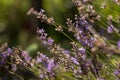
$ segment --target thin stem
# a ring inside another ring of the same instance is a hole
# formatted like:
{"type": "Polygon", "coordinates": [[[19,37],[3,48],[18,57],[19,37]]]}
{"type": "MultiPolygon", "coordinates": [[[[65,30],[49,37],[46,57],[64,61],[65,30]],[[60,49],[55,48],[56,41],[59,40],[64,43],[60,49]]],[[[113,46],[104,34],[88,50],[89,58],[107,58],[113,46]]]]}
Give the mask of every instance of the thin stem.
{"type": "Polygon", "coordinates": [[[8,72],[14,75],[22,80],[24,80],[22,77],[11,71],[8,72]]]}
{"type": "Polygon", "coordinates": [[[64,29],[68,30],[68,27],[65,26],[56,22],[53,23],[56,25],[61,25],[64,29]]]}
{"type": "MultiPolygon", "coordinates": [[[[75,41],[69,36],[64,32],[62,31],[63,36],[64,35],[73,42],[77,42],[75,41]]],[[[52,24],[56,27],[58,26],[56,24],[52,24]]]]}

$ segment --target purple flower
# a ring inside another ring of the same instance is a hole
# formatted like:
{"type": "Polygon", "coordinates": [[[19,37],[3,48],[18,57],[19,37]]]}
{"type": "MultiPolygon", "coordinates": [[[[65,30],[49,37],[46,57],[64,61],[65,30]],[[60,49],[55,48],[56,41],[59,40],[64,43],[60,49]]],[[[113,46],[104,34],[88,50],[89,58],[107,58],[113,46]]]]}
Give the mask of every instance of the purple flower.
{"type": "Polygon", "coordinates": [[[114,27],[115,26],[112,25],[108,26],[107,31],[108,33],[112,33],[114,31],[114,27]]]}
{"type": "Polygon", "coordinates": [[[85,53],[85,49],[82,47],[78,49],[80,50],[79,51],[83,54],[85,53]]]}
{"type": "Polygon", "coordinates": [[[15,71],[17,70],[17,65],[15,64],[13,64],[11,65],[12,69],[10,70],[15,71]]]}
{"type": "Polygon", "coordinates": [[[37,31],[38,37],[42,40],[46,39],[47,35],[45,32],[46,31],[42,29],[38,29],[37,31]]]}
{"type": "Polygon", "coordinates": [[[95,38],[91,36],[91,38],[87,33],[87,36],[84,32],[78,31],[76,35],[75,35],[77,39],[82,45],[86,46],[86,45],[91,48],[93,45],[92,45],[95,40],[95,38]]]}
{"type": "Polygon", "coordinates": [[[6,60],[6,54],[2,53],[0,53],[0,64],[3,64],[7,62],[5,62],[6,60]]]}
{"type": "Polygon", "coordinates": [[[48,44],[51,45],[52,45],[54,41],[50,36],[48,39],[48,44]]]}
{"type": "Polygon", "coordinates": [[[79,39],[81,43],[81,38],[85,36],[81,35],[83,33],[80,29],[76,34],[77,35],[75,35],[78,41],[79,39]]]}
{"type": "Polygon", "coordinates": [[[69,50],[65,50],[64,52],[65,54],[69,54],[71,52],[69,50]]]}
{"type": "Polygon", "coordinates": [[[42,62],[42,58],[37,58],[37,63],[42,62]]]}
{"type": "Polygon", "coordinates": [[[70,53],[68,50],[64,50],[64,54],[66,58],[69,58],[70,56],[69,52],[70,53]]]}
{"type": "Polygon", "coordinates": [[[76,16],[75,20],[76,18],[76,28],[77,28],[75,36],[78,41],[84,46],[87,46],[91,48],[92,46],[93,41],[96,40],[92,37],[93,36],[88,33],[89,31],[90,33],[90,29],[89,29],[91,25],[89,23],[86,19],[85,16],[80,17],[82,16],[76,16]]]}
{"type": "Polygon", "coordinates": [[[49,61],[49,58],[45,55],[42,53],[38,53],[37,57],[37,61],[36,59],[37,63],[41,63],[41,62],[45,63],[45,62],[49,61]]]}
{"type": "Polygon", "coordinates": [[[71,60],[74,64],[79,65],[79,63],[76,58],[72,57],[71,56],[71,60]]]}
{"type": "Polygon", "coordinates": [[[90,47],[94,46],[92,44],[95,42],[96,38],[92,37],[89,39],[89,47],[90,47]]]}
{"type": "Polygon", "coordinates": [[[117,43],[118,48],[120,49],[120,39],[117,43]]]}
{"type": "Polygon", "coordinates": [[[55,66],[53,58],[52,60],[51,58],[48,62],[47,68],[48,72],[51,72],[55,66]]]}
{"type": "Polygon", "coordinates": [[[23,56],[26,62],[30,62],[31,58],[26,51],[22,51],[22,58],[23,56]]]}
{"type": "Polygon", "coordinates": [[[41,53],[40,54],[40,58],[41,58],[45,60],[49,60],[47,56],[41,53]]]}
{"type": "Polygon", "coordinates": [[[80,69],[78,69],[78,73],[81,74],[82,74],[82,70],[80,69]]]}
{"type": "Polygon", "coordinates": [[[6,51],[9,56],[12,52],[12,49],[10,48],[8,48],[7,51],[6,51]]]}
{"type": "Polygon", "coordinates": [[[51,37],[47,37],[47,33],[46,35],[45,30],[41,29],[37,29],[38,38],[39,38],[44,46],[47,46],[48,50],[50,47],[48,47],[54,43],[54,41],[51,37]]]}
{"type": "Polygon", "coordinates": [[[39,75],[40,79],[43,79],[45,77],[43,76],[45,75],[41,74],[39,75]]]}
{"type": "Polygon", "coordinates": [[[85,20],[85,16],[76,16],[75,20],[76,18],[76,28],[77,26],[80,30],[84,31],[89,29],[88,28],[90,25],[86,19],[85,20]]]}
{"type": "Polygon", "coordinates": [[[114,73],[115,75],[119,75],[120,73],[118,70],[115,70],[114,73]]]}

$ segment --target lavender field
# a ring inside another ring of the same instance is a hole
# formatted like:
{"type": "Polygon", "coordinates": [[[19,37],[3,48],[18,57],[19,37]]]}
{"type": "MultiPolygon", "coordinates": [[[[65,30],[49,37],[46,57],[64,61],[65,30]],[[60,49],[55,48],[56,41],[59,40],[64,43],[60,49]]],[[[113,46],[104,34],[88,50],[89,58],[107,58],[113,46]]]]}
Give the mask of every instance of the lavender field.
{"type": "Polygon", "coordinates": [[[27,1],[21,0],[16,1],[12,0],[8,3],[7,0],[0,0],[1,7],[0,20],[0,80],[120,80],[120,0],[31,0],[27,1]]]}

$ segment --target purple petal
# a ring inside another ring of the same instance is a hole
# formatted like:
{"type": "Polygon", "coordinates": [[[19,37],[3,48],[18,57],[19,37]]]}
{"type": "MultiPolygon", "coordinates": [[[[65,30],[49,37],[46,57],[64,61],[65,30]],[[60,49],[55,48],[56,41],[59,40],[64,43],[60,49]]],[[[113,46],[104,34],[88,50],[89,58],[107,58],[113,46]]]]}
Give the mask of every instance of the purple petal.
{"type": "Polygon", "coordinates": [[[51,72],[53,70],[54,66],[55,66],[54,61],[52,58],[51,60],[49,60],[47,67],[48,72],[51,72]]]}
{"type": "Polygon", "coordinates": [[[79,64],[76,58],[71,57],[71,61],[75,64],[79,65],[79,64]]]}
{"type": "Polygon", "coordinates": [[[117,43],[118,48],[120,49],[120,39],[117,43]]]}

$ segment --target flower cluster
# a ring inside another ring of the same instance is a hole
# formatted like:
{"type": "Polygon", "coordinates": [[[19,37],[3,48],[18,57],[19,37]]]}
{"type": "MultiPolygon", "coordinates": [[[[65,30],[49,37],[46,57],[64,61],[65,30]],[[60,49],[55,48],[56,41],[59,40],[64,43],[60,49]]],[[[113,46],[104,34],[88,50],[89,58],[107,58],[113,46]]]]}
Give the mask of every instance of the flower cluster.
{"type": "Polygon", "coordinates": [[[90,71],[95,77],[101,79],[99,78],[103,78],[102,77],[99,72],[101,70],[102,66],[102,65],[97,59],[96,54],[92,55],[94,56],[88,59],[89,58],[85,58],[87,57],[87,53],[85,48],[83,47],[79,47],[75,42],[71,42],[72,47],[72,51],[66,50],[58,45],[54,43],[52,39],[50,40],[47,39],[51,39],[45,35],[47,35],[44,31],[43,29],[39,29],[37,30],[38,38],[40,39],[44,46],[49,45],[47,46],[49,50],[52,55],[52,58],[49,58],[45,55],[41,53],[38,54],[37,58],[37,62],[42,64],[45,68],[46,69],[41,69],[45,72],[41,72],[40,76],[43,80],[43,78],[48,79],[53,78],[51,79],[55,79],[53,77],[55,77],[57,73],[55,70],[57,69],[59,72],[60,67],[63,67],[63,72],[67,72],[71,73],[77,78],[82,78],[83,75],[86,75],[87,76],[90,71]],[[49,73],[49,75],[46,75],[46,73],[49,73]],[[51,77],[49,76],[53,76],[51,77]]]}
{"type": "Polygon", "coordinates": [[[6,42],[5,44],[3,44],[0,48],[0,69],[1,71],[5,71],[5,72],[4,76],[9,78],[5,78],[7,79],[10,78],[11,79],[15,78],[18,79],[22,80],[24,79],[16,74],[20,74],[18,75],[23,74],[25,74],[20,72],[20,71],[27,72],[31,74],[32,74],[32,71],[30,70],[32,66],[32,59],[31,58],[26,51],[24,51],[19,47],[9,48],[6,42]],[[9,77],[9,75],[14,75],[11,77],[9,77]]]}
{"type": "Polygon", "coordinates": [[[30,55],[29,57],[27,52],[22,50],[22,49],[18,47],[19,48],[14,48],[12,49],[7,46],[7,43],[5,43],[5,44],[1,46],[0,53],[0,66],[6,66],[6,69],[10,70],[15,72],[17,69],[18,68],[24,66],[24,67],[28,67],[29,66],[30,68],[31,65],[30,64],[31,60],[30,55]]]}
{"type": "Polygon", "coordinates": [[[27,14],[29,15],[32,14],[36,16],[36,18],[40,19],[42,22],[47,22],[49,24],[53,24],[54,22],[53,18],[51,18],[53,17],[49,18],[44,14],[44,10],[42,8],[38,14],[38,12],[33,9],[35,8],[31,8],[28,12],[27,14]]]}
{"type": "MultiPolygon", "coordinates": [[[[66,29],[74,34],[75,39],[73,39],[68,35],[64,32],[64,27],[61,25],[56,24],[53,18],[48,18],[45,14],[43,9],[41,9],[39,13],[32,8],[30,9],[27,14],[32,14],[42,22],[46,22],[48,24],[55,26],[55,31],[58,31],[64,35],[71,40],[69,44],[72,46],[68,49],[63,48],[60,44],[56,44],[52,38],[53,37],[48,37],[48,35],[42,27],[42,29],[38,28],[37,27],[36,34],[37,32],[37,37],[42,44],[42,46],[46,46],[47,53],[42,52],[38,52],[35,58],[30,57],[28,52],[24,51],[19,47],[15,48],[9,48],[6,43],[0,47],[0,69],[2,68],[1,67],[7,70],[8,72],[16,74],[16,77],[18,77],[22,80],[25,78],[21,78],[19,74],[20,71],[25,69],[26,70],[33,73],[37,78],[33,79],[34,80],[58,80],[56,79],[65,80],[71,79],[80,80],[111,80],[120,79],[120,71],[119,60],[116,55],[120,55],[120,39],[115,39],[117,42],[113,44],[104,36],[100,34],[97,32],[96,27],[100,27],[96,25],[95,25],[97,21],[102,21],[101,16],[97,13],[92,4],[92,0],[72,0],[72,1],[77,8],[79,12],[79,14],[75,16],[74,21],[69,18],[68,18],[66,23],[67,25],[66,29]],[[112,76],[110,77],[108,79],[108,76],[112,76]]],[[[107,20],[108,23],[106,29],[107,35],[112,34],[117,35],[119,38],[119,31],[112,23],[112,19],[110,16],[107,20]]],[[[105,8],[107,4],[102,4],[101,8],[105,8]]],[[[119,1],[114,1],[117,2],[119,1]]]]}

